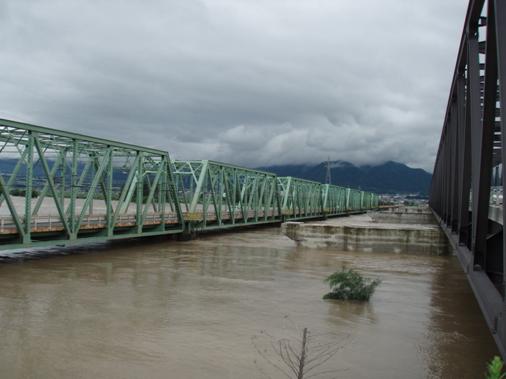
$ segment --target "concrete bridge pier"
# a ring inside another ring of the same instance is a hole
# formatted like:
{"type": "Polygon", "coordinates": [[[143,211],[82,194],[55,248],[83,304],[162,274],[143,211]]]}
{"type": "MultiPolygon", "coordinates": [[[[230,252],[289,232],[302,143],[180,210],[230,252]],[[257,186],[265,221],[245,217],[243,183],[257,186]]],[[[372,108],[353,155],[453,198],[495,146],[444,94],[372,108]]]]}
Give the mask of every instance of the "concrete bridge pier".
{"type": "Polygon", "coordinates": [[[447,238],[428,209],[406,208],[395,212],[371,212],[367,214],[327,220],[320,222],[287,222],[282,224],[283,233],[297,243],[307,247],[334,247],[340,251],[373,252],[389,252],[415,254],[422,254],[441,255],[450,253],[447,238]]]}

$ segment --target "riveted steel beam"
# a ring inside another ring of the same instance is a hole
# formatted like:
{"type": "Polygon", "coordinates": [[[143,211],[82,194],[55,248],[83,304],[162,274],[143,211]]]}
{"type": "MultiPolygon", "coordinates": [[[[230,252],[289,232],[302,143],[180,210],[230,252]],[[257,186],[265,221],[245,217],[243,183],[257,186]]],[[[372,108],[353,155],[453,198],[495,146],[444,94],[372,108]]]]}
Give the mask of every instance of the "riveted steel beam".
{"type": "Polygon", "coordinates": [[[506,80],[506,7],[503,0],[477,1],[471,0],[468,7],[452,82],[431,184],[430,205],[453,245],[474,291],[488,325],[504,358],[506,358],[506,254],[506,240],[502,234],[506,215],[504,201],[493,200],[491,186],[494,181],[494,193],[504,193],[504,182],[491,175],[500,169],[496,165],[502,162],[503,178],[506,171],[506,157],[501,148],[506,142],[503,126],[506,96],[503,84],[506,80]]]}

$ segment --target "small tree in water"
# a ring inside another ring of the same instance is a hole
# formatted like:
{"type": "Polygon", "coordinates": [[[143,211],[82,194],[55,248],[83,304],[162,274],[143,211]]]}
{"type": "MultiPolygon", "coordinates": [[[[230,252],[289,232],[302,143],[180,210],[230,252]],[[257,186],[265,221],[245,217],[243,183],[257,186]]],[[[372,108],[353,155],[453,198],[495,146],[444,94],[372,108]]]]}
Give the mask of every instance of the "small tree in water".
{"type": "MultiPolygon", "coordinates": [[[[254,336],[252,339],[253,344],[258,353],[262,358],[286,377],[290,379],[306,379],[323,375],[332,375],[336,374],[337,370],[322,370],[322,366],[334,357],[343,346],[339,344],[339,339],[335,335],[329,334],[319,336],[310,333],[307,327],[302,330],[302,338],[284,338],[278,339],[270,335],[263,330],[259,336],[254,336]],[[325,337],[330,341],[324,342],[319,339],[325,337]]],[[[270,377],[258,364],[260,362],[254,361],[257,366],[265,376],[270,377]]]]}
{"type": "Polygon", "coordinates": [[[376,287],[380,284],[380,280],[377,279],[373,280],[367,279],[352,269],[347,269],[343,267],[341,270],[332,274],[325,279],[325,282],[329,284],[331,291],[323,296],[323,299],[353,300],[368,301],[372,295],[376,287]]]}

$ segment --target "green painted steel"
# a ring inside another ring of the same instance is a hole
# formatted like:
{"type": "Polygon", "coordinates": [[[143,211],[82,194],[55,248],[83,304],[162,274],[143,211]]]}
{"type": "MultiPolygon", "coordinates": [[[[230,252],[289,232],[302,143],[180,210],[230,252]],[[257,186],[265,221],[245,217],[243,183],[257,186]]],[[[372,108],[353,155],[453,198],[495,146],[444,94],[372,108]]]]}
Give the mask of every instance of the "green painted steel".
{"type": "Polygon", "coordinates": [[[183,232],[184,228],[183,216],[177,202],[168,153],[163,151],[110,141],[7,120],[0,120],[0,157],[4,161],[0,179],[0,249],[35,246],[64,245],[81,242],[183,232]]]}
{"type": "Polygon", "coordinates": [[[322,183],[291,177],[279,177],[278,182],[280,189],[280,197],[282,200],[282,213],[285,220],[295,220],[309,218],[324,217],[322,187],[322,183]]]}
{"type": "Polygon", "coordinates": [[[378,196],[372,193],[290,177],[279,177],[271,173],[213,161],[171,161],[168,152],[13,121],[0,119],[0,159],[2,163],[0,175],[0,249],[23,248],[33,246],[67,245],[77,243],[210,230],[274,223],[290,220],[315,219],[361,212],[378,207],[378,196]]]}
{"type": "Polygon", "coordinates": [[[322,186],[323,194],[323,210],[327,216],[335,216],[339,215],[346,214],[347,210],[346,206],[347,200],[347,188],[343,187],[326,184],[322,186]]]}
{"type": "Polygon", "coordinates": [[[349,187],[348,192],[347,211],[358,211],[363,210],[362,205],[362,191],[361,191],[357,189],[350,189],[349,187]]]}
{"type": "Polygon", "coordinates": [[[322,218],[361,212],[377,207],[377,194],[291,177],[278,177],[274,174],[213,161],[173,161],[176,191],[188,226],[195,230],[204,230],[271,222],[322,218]]]}
{"type": "Polygon", "coordinates": [[[279,221],[281,215],[276,175],[271,173],[248,169],[228,164],[204,160],[206,161],[174,161],[175,186],[181,207],[185,213],[185,219],[194,230],[222,228],[226,226],[238,226],[279,221]]]}

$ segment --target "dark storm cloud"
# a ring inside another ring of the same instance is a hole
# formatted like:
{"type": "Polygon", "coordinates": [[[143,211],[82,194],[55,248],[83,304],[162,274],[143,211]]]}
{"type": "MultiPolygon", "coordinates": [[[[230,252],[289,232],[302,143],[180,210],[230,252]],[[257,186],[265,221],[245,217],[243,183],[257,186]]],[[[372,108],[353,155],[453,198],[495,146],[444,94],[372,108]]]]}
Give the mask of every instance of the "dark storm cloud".
{"type": "Polygon", "coordinates": [[[410,0],[302,1],[245,0],[215,1],[182,0],[178,1],[27,1],[0,1],[0,41],[2,48],[0,63],[0,116],[165,149],[178,158],[222,160],[250,166],[287,163],[314,163],[328,158],[348,160],[361,164],[396,160],[431,170],[439,136],[467,1],[410,0]]]}

